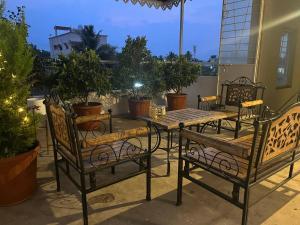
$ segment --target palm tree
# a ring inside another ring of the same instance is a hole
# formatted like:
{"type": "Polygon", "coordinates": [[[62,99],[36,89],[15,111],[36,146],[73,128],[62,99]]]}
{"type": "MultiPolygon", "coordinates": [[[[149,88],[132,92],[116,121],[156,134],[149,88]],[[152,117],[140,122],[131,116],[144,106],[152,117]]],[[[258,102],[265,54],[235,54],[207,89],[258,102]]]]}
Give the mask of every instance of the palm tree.
{"type": "Polygon", "coordinates": [[[72,46],[75,51],[79,51],[80,52],[86,50],[95,50],[95,52],[98,48],[98,44],[100,37],[100,35],[101,31],[100,31],[97,33],[95,32],[94,27],[93,25],[86,25],[78,31],[81,37],[81,42],[78,43],[74,43],[73,46],[72,46]]]}

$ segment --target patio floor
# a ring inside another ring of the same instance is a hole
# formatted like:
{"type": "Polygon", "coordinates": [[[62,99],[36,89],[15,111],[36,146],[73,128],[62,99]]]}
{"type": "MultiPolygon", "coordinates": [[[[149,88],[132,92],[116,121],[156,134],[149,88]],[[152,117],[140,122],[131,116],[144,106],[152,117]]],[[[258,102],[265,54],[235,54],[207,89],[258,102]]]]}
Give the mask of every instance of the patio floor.
{"type": "MultiPolygon", "coordinates": [[[[88,195],[89,213],[89,224],[114,225],[135,225],[139,224],[152,225],[180,225],[184,224],[203,225],[224,225],[241,224],[241,210],[202,188],[184,180],[183,197],[183,204],[179,207],[175,206],[177,177],[177,155],[174,151],[172,155],[171,172],[171,177],[162,176],[166,173],[165,152],[157,151],[153,157],[152,202],[145,201],[145,174],[141,175],[97,191],[88,195]]],[[[4,208],[0,208],[0,224],[7,225],[42,225],[82,224],[82,216],[80,194],[66,176],[62,175],[62,192],[56,192],[56,184],[54,175],[52,150],[47,153],[45,146],[45,135],[43,129],[39,129],[39,136],[42,146],[42,151],[38,160],[38,190],[30,199],[19,205],[4,208]]],[[[298,176],[250,208],[249,219],[249,224],[284,225],[298,225],[300,220],[300,176],[298,176]]],[[[287,176],[289,171],[285,170],[254,188],[250,197],[251,201],[256,201],[273,186],[287,176]]],[[[212,183],[226,192],[231,193],[229,184],[210,175],[201,170],[192,171],[203,181],[212,183]]],[[[145,124],[142,121],[123,119],[114,119],[114,128],[119,129],[135,127],[145,124]]],[[[300,163],[295,168],[300,170],[300,163]]],[[[115,173],[118,174],[118,166],[115,173]]]]}

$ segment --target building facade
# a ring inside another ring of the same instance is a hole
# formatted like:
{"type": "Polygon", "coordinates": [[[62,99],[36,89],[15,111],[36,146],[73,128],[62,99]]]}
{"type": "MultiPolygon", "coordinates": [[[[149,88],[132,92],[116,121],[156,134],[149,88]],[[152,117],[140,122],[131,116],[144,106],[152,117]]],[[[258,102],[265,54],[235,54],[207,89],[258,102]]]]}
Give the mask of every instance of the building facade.
{"type": "Polygon", "coordinates": [[[223,5],[222,28],[220,42],[220,60],[218,85],[227,80],[232,80],[241,76],[245,76],[256,82],[261,82],[266,86],[265,99],[265,103],[274,109],[278,109],[291,98],[300,92],[300,64],[296,62],[300,54],[300,38],[299,34],[300,30],[300,1],[290,0],[224,0],[223,5]]]}
{"type": "MultiPolygon", "coordinates": [[[[59,26],[55,26],[54,28],[55,32],[55,36],[50,37],[49,39],[50,49],[50,53],[52,58],[58,58],[59,55],[67,55],[71,53],[73,44],[81,42],[81,39],[79,31],[81,29],[75,29],[68,27],[59,26]],[[58,31],[63,31],[63,33],[59,34],[58,35],[58,31]]],[[[107,35],[100,35],[99,37],[98,48],[99,46],[107,44],[107,35]]]]}

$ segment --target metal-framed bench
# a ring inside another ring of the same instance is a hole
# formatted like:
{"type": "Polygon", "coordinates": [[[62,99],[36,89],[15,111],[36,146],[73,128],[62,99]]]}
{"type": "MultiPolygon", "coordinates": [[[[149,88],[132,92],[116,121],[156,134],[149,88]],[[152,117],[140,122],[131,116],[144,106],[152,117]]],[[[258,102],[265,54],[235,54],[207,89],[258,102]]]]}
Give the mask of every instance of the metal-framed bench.
{"type": "Polygon", "coordinates": [[[300,159],[300,101],[287,109],[281,114],[269,119],[256,119],[254,123],[255,133],[253,134],[229,141],[217,137],[213,137],[189,130],[184,128],[182,123],[181,127],[179,143],[178,186],[177,193],[177,205],[182,204],[182,180],[185,178],[230,202],[243,210],[242,225],[246,225],[249,205],[249,193],[251,188],[285,168],[289,167],[289,173],[286,179],[275,187],[272,191],[282,185],[300,172],[293,173],[294,163],[300,159]],[[196,168],[201,168],[216,176],[229,182],[233,185],[232,191],[232,195],[227,195],[216,188],[193,177],[190,171],[196,168]],[[244,189],[244,197],[240,200],[240,188],[244,189]]]}
{"type": "Polygon", "coordinates": [[[143,127],[112,133],[97,136],[91,135],[80,135],[77,126],[83,122],[92,121],[100,121],[104,116],[87,116],[79,117],[74,114],[71,105],[63,104],[57,95],[54,94],[45,98],[45,102],[48,120],[53,143],[57,187],[57,191],[60,191],[60,170],[64,172],[81,193],[82,202],[83,218],[84,224],[87,225],[88,221],[87,194],[95,191],[107,186],[146,172],[146,199],[151,201],[151,154],[159,144],[157,141],[154,145],[151,145],[152,134],[150,121],[147,127],[143,127]],[[126,175],[105,183],[99,183],[96,174],[108,168],[130,162],[137,166],[133,173],[129,171],[126,175]],[[75,178],[79,176],[79,181],[75,178]]]}
{"type": "MultiPolygon", "coordinates": [[[[235,138],[239,138],[239,131],[241,128],[241,124],[246,124],[251,125],[254,119],[260,116],[262,108],[263,103],[263,99],[265,88],[261,83],[256,83],[252,82],[249,78],[245,77],[240,77],[232,81],[225,81],[222,85],[221,89],[220,96],[206,96],[206,97],[198,95],[198,109],[207,110],[214,110],[218,111],[227,110],[234,110],[238,113],[237,117],[233,117],[226,120],[235,122],[235,126],[234,129],[222,126],[221,121],[216,125],[210,124],[218,128],[218,133],[222,132],[220,128],[232,130],[235,132],[235,138]]],[[[198,126],[198,131],[200,130],[200,126],[198,126]]]]}

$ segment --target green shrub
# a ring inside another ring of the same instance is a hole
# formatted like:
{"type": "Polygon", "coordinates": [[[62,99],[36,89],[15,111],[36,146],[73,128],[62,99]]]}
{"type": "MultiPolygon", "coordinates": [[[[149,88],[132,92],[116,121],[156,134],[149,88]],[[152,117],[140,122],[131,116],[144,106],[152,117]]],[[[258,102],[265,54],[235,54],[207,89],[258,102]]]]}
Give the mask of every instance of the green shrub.
{"type": "Polygon", "coordinates": [[[108,69],[101,63],[99,58],[94,50],[87,50],[78,53],[73,51],[69,56],[60,56],[60,61],[58,75],[58,87],[57,89],[59,93],[64,99],[68,99],[79,98],[82,103],[88,104],[88,96],[90,92],[96,92],[98,96],[103,95],[110,93],[111,87],[110,81],[111,71],[108,69]]]}
{"type": "Polygon", "coordinates": [[[163,77],[167,91],[172,91],[176,93],[177,94],[182,94],[182,91],[184,87],[188,87],[196,81],[201,68],[200,67],[199,65],[189,61],[187,59],[184,55],[179,57],[172,57],[172,60],[169,60],[164,63],[163,73],[163,77]]]}

